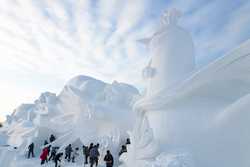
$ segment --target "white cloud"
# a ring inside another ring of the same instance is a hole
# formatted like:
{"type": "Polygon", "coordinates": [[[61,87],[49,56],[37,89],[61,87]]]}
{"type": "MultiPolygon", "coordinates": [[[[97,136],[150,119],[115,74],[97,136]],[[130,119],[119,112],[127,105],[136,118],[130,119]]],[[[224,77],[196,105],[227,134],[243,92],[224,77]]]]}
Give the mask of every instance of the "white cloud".
{"type": "MultiPolygon", "coordinates": [[[[14,84],[5,85],[6,90],[11,90],[11,95],[6,91],[1,94],[2,100],[6,94],[17,97],[19,103],[30,98],[20,98],[25,91],[29,92],[36,92],[31,87],[30,90],[26,87],[24,92],[23,86],[27,80],[41,89],[42,84],[38,86],[36,81],[29,80],[28,78],[45,78],[66,81],[71,77],[78,74],[82,74],[91,75],[110,82],[114,79],[134,83],[138,77],[133,74],[129,75],[120,74],[120,71],[125,74],[133,63],[124,50],[130,48],[127,53],[135,54],[139,53],[134,46],[127,46],[129,42],[129,38],[123,43],[117,42],[111,47],[105,44],[111,39],[113,32],[117,30],[122,38],[126,39],[125,32],[134,27],[140,19],[142,19],[146,4],[144,0],[130,1],[126,2],[122,0],[111,0],[108,4],[106,0],[100,0],[97,5],[93,6],[93,1],[89,0],[67,1],[67,3],[57,0],[52,1],[48,0],[38,0],[34,1],[30,0],[17,0],[11,1],[5,0],[0,2],[0,33],[1,75],[5,75],[9,78],[3,77],[0,81],[11,80],[14,84]],[[124,64],[125,62],[132,64],[124,64]]],[[[16,106],[16,101],[11,102],[9,97],[10,104],[0,107],[6,110],[10,110],[16,106]]]]}

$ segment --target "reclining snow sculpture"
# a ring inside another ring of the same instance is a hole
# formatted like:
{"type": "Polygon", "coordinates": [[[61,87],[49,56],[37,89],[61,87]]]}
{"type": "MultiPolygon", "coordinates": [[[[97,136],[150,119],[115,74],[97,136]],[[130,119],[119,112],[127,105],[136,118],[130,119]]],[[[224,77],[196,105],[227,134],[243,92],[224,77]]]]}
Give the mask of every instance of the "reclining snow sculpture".
{"type": "MultiPolygon", "coordinates": [[[[151,39],[147,40],[152,58],[150,64],[143,72],[144,77],[149,75],[147,91],[146,95],[135,104],[135,110],[137,113],[137,121],[134,130],[131,134],[131,139],[132,145],[128,147],[128,153],[122,156],[123,166],[129,167],[131,166],[140,167],[151,166],[164,167],[169,166],[167,162],[159,165],[157,159],[163,155],[167,156],[173,154],[187,152],[192,158],[193,163],[183,162],[178,165],[204,167],[248,167],[250,164],[250,132],[249,128],[250,118],[250,77],[249,73],[250,65],[250,41],[246,41],[237,48],[203,68],[199,70],[195,70],[195,60],[192,40],[187,32],[178,26],[175,19],[177,14],[176,10],[170,10],[167,15],[169,19],[165,21],[161,29],[151,39]],[[149,139],[143,147],[138,146],[138,142],[146,139],[142,137],[150,131],[149,139]]],[[[177,159],[173,161],[181,161],[177,159]]]]}
{"type": "Polygon", "coordinates": [[[87,145],[91,142],[95,143],[99,142],[101,146],[100,154],[104,154],[108,148],[114,153],[119,149],[121,138],[127,138],[127,131],[133,127],[134,121],[134,113],[132,110],[132,106],[134,102],[134,98],[139,95],[138,90],[132,86],[124,83],[119,83],[115,81],[111,84],[86,76],[76,76],[69,81],[59,95],[47,92],[42,94],[38,100],[36,100],[34,104],[24,104],[17,108],[11,116],[8,116],[8,120],[0,131],[0,135],[6,135],[6,144],[10,145],[10,147],[18,147],[17,152],[17,156],[24,156],[27,151],[28,145],[33,141],[35,145],[35,155],[40,155],[42,147],[44,147],[44,140],[47,140],[52,133],[56,136],[56,140],[51,144],[58,146],[62,149],[69,144],[79,147],[83,144],[87,145]]]}

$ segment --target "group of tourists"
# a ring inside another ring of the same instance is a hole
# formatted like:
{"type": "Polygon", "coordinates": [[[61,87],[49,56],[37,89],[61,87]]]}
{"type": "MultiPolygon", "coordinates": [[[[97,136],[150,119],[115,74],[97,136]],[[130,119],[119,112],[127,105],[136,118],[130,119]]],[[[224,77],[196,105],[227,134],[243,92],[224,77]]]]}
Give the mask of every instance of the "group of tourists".
{"type": "MultiPolygon", "coordinates": [[[[71,144],[65,147],[64,154],[63,152],[59,152],[59,147],[55,147],[50,144],[51,143],[56,140],[55,136],[52,134],[49,139],[49,143],[46,139],[44,142],[44,147],[40,156],[41,161],[41,165],[47,163],[52,160],[55,164],[55,167],[59,167],[61,165],[59,165],[63,156],[64,156],[65,161],[75,163],[77,158],[80,156],[80,151],[79,147],[77,147],[73,149],[71,144]]],[[[97,144],[92,143],[88,146],[83,145],[82,147],[82,151],[84,158],[84,163],[85,165],[90,164],[90,167],[96,166],[97,167],[99,162],[100,155],[99,150],[100,146],[98,142],[97,144]]],[[[106,165],[106,167],[113,167],[114,161],[113,155],[111,154],[110,150],[107,150],[106,155],[105,155],[103,160],[105,161],[106,165]]],[[[35,157],[34,152],[34,143],[31,143],[28,147],[28,158],[33,157],[35,157]]],[[[119,156],[123,154],[125,152],[127,152],[127,145],[130,144],[130,139],[126,139],[126,145],[122,145],[122,147],[119,153],[119,156]]]]}
{"type": "MultiPolygon", "coordinates": [[[[34,150],[34,143],[31,143],[28,147],[28,160],[31,156],[34,157],[35,157],[34,150]]],[[[52,145],[48,145],[50,146],[44,148],[42,153],[43,155],[44,156],[50,152],[51,146],[52,145]]],[[[51,155],[52,157],[55,148],[53,146],[52,149],[51,155]]],[[[44,145],[45,145],[49,144],[46,140],[44,143],[44,145]]]]}
{"type": "Polygon", "coordinates": [[[90,167],[93,167],[95,163],[95,166],[98,166],[100,153],[99,152],[99,146],[100,146],[98,142],[95,146],[92,142],[89,146],[87,146],[83,145],[83,153],[85,157],[85,162],[83,163],[87,164],[90,163],[90,167]]]}

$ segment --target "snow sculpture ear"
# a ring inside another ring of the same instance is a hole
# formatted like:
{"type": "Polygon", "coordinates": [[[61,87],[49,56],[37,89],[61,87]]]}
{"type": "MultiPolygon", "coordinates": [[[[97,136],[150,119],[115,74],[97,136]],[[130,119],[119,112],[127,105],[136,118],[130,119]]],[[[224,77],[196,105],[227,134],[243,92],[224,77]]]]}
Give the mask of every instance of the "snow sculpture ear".
{"type": "Polygon", "coordinates": [[[178,20],[181,16],[182,15],[181,12],[176,9],[172,9],[165,11],[162,16],[161,21],[161,22],[163,26],[170,25],[174,25],[172,24],[176,25],[178,21],[178,20]]]}

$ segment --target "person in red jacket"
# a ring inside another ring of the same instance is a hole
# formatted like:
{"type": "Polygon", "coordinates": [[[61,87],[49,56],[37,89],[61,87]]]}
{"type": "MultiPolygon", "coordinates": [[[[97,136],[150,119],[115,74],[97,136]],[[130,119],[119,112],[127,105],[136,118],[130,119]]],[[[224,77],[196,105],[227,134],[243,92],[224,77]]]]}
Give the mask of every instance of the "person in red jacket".
{"type": "Polygon", "coordinates": [[[47,159],[48,154],[49,154],[47,146],[46,148],[44,148],[41,155],[40,156],[41,161],[41,165],[43,165],[47,159]]]}

